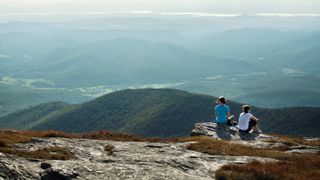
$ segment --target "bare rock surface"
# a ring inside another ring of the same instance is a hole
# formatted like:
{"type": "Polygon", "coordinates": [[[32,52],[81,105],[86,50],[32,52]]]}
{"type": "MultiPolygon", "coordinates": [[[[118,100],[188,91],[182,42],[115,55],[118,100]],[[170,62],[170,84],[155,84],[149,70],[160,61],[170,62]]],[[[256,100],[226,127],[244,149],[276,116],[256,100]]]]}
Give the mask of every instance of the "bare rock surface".
{"type": "Polygon", "coordinates": [[[53,138],[42,139],[40,138],[33,142],[25,144],[18,144],[19,148],[27,150],[34,150],[45,147],[54,146],[59,146],[66,147],[77,156],[77,160],[36,160],[21,158],[10,156],[0,156],[0,176],[4,179],[98,179],[213,179],[215,171],[220,167],[228,163],[244,163],[255,160],[264,162],[272,160],[267,158],[240,156],[215,156],[188,150],[186,147],[191,142],[185,143],[161,143],[139,142],[123,142],[99,140],[79,139],[53,138]],[[114,149],[112,155],[108,155],[103,146],[108,144],[114,145],[114,149]]]}
{"type": "MultiPolygon", "coordinates": [[[[71,160],[51,160],[27,159],[0,153],[0,179],[41,179],[45,180],[92,179],[109,179],[113,180],[122,179],[146,179],[168,179],[199,180],[214,179],[216,170],[222,166],[231,163],[245,163],[253,161],[267,162],[276,160],[267,158],[244,156],[233,156],[211,155],[189,150],[187,148],[188,144],[196,142],[177,143],[169,142],[158,143],[150,142],[125,142],[101,140],[83,139],[53,138],[34,138],[32,142],[23,144],[15,144],[18,149],[31,151],[46,147],[55,146],[59,146],[67,148],[74,153],[77,159],[71,160]],[[104,150],[107,145],[113,149],[108,151],[104,150]]],[[[236,143],[257,148],[280,148],[285,145],[274,137],[263,134],[240,134],[235,127],[230,128],[225,126],[219,126],[213,122],[196,123],[191,135],[204,135],[219,139],[227,139],[232,143],[236,143]]],[[[319,148],[304,146],[293,146],[288,149],[287,153],[304,153],[306,152],[319,153],[319,148]]]]}
{"type": "MultiPolygon", "coordinates": [[[[235,126],[230,127],[226,125],[220,125],[216,123],[212,122],[202,122],[194,124],[194,128],[191,133],[191,136],[198,136],[200,135],[207,136],[218,139],[230,140],[231,143],[235,143],[254,147],[255,148],[282,148],[284,147],[289,149],[285,152],[292,153],[320,153],[320,148],[316,147],[302,145],[296,146],[289,146],[281,141],[276,137],[270,136],[272,135],[249,133],[243,133],[239,132],[235,126]]],[[[316,138],[304,138],[310,141],[318,139],[316,138]]]]}
{"type": "Polygon", "coordinates": [[[237,127],[218,124],[213,122],[203,122],[199,123],[195,123],[194,128],[191,133],[191,136],[203,135],[208,136],[219,139],[232,140],[237,140],[254,141],[267,139],[271,139],[274,137],[267,135],[263,134],[243,133],[239,133],[237,127]]]}

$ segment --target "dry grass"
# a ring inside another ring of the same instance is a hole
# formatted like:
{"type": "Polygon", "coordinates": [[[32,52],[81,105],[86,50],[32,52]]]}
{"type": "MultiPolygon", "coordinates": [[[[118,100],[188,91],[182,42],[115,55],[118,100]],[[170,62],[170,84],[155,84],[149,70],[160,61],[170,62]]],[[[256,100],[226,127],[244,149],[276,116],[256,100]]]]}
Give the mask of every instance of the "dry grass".
{"type": "Polygon", "coordinates": [[[65,134],[65,133],[57,131],[24,131],[4,130],[0,130],[0,152],[26,158],[47,159],[66,160],[71,159],[75,159],[75,155],[67,149],[65,148],[56,146],[52,147],[45,148],[33,151],[20,150],[15,148],[14,144],[21,143],[27,143],[32,142],[32,138],[35,137],[65,137],[70,138],[75,136],[73,135],[65,134]]]}
{"type": "Polygon", "coordinates": [[[46,138],[55,137],[72,138],[76,138],[80,136],[77,134],[73,134],[65,133],[61,131],[58,131],[48,130],[46,131],[22,131],[18,132],[25,136],[34,137],[41,137],[46,138]]]}
{"type": "MultiPolygon", "coordinates": [[[[79,134],[70,134],[59,131],[26,131],[4,130],[0,130],[0,152],[26,158],[45,159],[53,159],[60,160],[75,159],[75,156],[68,149],[61,147],[52,147],[40,149],[35,151],[31,151],[21,150],[15,148],[14,144],[21,143],[28,143],[32,142],[32,138],[49,138],[53,137],[72,138],[98,139],[104,140],[123,141],[143,141],[156,142],[163,141],[162,139],[152,138],[148,138],[140,137],[122,133],[115,133],[108,131],[101,131],[89,133],[79,134]]],[[[113,149],[110,149],[107,153],[111,155],[113,153],[113,149]]]]}
{"type": "Polygon", "coordinates": [[[27,136],[22,133],[15,131],[0,130],[0,141],[3,145],[8,146],[12,144],[19,143],[25,143],[33,141],[31,140],[33,139],[29,136],[27,136]]]}
{"type": "Polygon", "coordinates": [[[190,150],[198,151],[204,153],[215,155],[221,155],[242,156],[255,156],[273,158],[279,159],[283,158],[287,156],[286,153],[273,149],[260,149],[244,145],[239,144],[231,143],[228,141],[202,137],[197,143],[190,144],[187,148],[190,150]]]}
{"type": "MultiPolygon", "coordinates": [[[[195,141],[187,138],[175,139],[146,138],[127,134],[121,133],[116,133],[108,131],[101,131],[88,133],[78,134],[70,134],[59,131],[26,131],[4,130],[0,130],[0,152],[8,154],[15,155],[20,157],[42,159],[56,159],[61,160],[74,159],[75,157],[71,152],[66,149],[62,147],[53,147],[41,149],[34,151],[29,151],[16,149],[14,144],[21,143],[28,143],[32,142],[32,138],[49,138],[53,137],[72,138],[97,139],[104,140],[123,141],[156,142],[169,142],[195,141]]],[[[113,146],[106,146],[105,149],[110,155],[113,153],[113,146]]]]}
{"type": "MultiPolygon", "coordinates": [[[[204,153],[215,155],[247,156],[254,156],[270,158],[280,160],[277,162],[262,163],[256,162],[252,162],[247,164],[239,165],[232,164],[226,165],[219,169],[216,173],[216,178],[219,179],[289,179],[318,179],[320,176],[320,154],[294,154],[286,153],[278,149],[261,149],[238,144],[231,143],[227,141],[212,139],[203,137],[199,137],[197,143],[191,144],[186,148],[204,153]]],[[[294,145],[301,144],[301,141],[296,140],[294,145]]]]}
{"type": "MultiPolygon", "coordinates": [[[[108,131],[102,131],[80,134],[68,134],[57,131],[20,131],[0,130],[0,150],[1,152],[15,155],[26,158],[49,159],[59,159],[63,160],[76,158],[69,150],[62,147],[53,147],[45,148],[33,151],[28,151],[15,149],[13,145],[17,143],[27,143],[32,141],[32,138],[37,137],[47,138],[52,137],[75,138],[97,139],[119,141],[137,141],[160,142],[188,142],[195,141],[195,143],[191,144],[187,147],[189,150],[193,150],[214,155],[248,156],[256,156],[276,159],[280,162],[272,162],[266,163],[252,162],[247,164],[237,165],[230,164],[224,166],[216,172],[216,178],[219,179],[317,179],[320,175],[320,154],[290,154],[284,152],[285,148],[271,149],[260,149],[239,144],[231,143],[228,141],[213,139],[208,137],[200,136],[180,138],[169,139],[151,138],[147,138],[120,133],[115,133],[108,131]]],[[[306,145],[320,147],[320,140],[307,141],[302,138],[296,137],[276,135],[278,140],[274,142],[282,142],[288,146],[297,145],[306,145]]],[[[114,152],[114,145],[109,144],[104,147],[106,152],[110,155],[114,152]]]]}
{"type": "Polygon", "coordinates": [[[33,151],[20,150],[13,148],[6,147],[4,148],[0,148],[0,150],[1,152],[9,154],[18,156],[19,157],[30,158],[39,159],[58,160],[65,160],[76,159],[75,155],[66,148],[57,146],[52,146],[54,147],[48,147],[40,149],[33,151]]]}
{"type": "MultiPolygon", "coordinates": [[[[307,140],[302,137],[290,136],[275,134],[271,135],[277,138],[277,140],[275,141],[283,143],[289,146],[300,145],[305,145],[309,146],[320,147],[320,139],[308,140],[307,140]]],[[[270,140],[266,140],[269,141],[270,143],[270,140]]]]}
{"type": "Polygon", "coordinates": [[[7,143],[1,140],[0,143],[0,148],[3,147],[7,147],[7,143]]]}
{"type": "Polygon", "coordinates": [[[320,175],[320,159],[318,155],[311,154],[307,155],[297,155],[294,160],[292,159],[288,161],[270,162],[267,163],[253,162],[247,164],[239,165],[232,164],[226,165],[219,169],[216,173],[216,179],[241,179],[245,180],[249,179],[262,179],[269,180],[273,179],[277,180],[284,179],[297,180],[304,179],[313,180],[319,179],[320,175]]]}
{"type": "Polygon", "coordinates": [[[96,131],[98,132],[93,132],[81,134],[78,134],[79,138],[92,139],[108,140],[119,141],[129,141],[146,142],[156,142],[163,141],[163,139],[157,138],[148,138],[137,136],[132,135],[124,133],[117,133],[109,131],[96,131]]]}
{"type": "Polygon", "coordinates": [[[112,155],[115,147],[113,145],[109,144],[108,144],[104,146],[104,150],[109,154],[107,155],[112,155]]]}

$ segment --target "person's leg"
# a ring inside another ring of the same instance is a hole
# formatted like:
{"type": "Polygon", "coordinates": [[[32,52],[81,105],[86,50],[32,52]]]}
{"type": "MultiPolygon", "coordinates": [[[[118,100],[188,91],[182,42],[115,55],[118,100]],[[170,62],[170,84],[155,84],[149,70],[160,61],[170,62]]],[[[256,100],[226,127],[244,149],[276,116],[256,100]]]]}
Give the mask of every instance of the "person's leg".
{"type": "Polygon", "coordinates": [[[257,131],[258,130],[257,125],[253,126],[252,129],[253,131],[257,131]]]}
{"type": "Polygon", "coordinates": [[[243,130],[239,129],[239,132],[245,133],[249,133],[257,124],[257,122],[253,120],[250,119],[248,129],[247,130],[243,130]]]}
{"type": "Polygon", "coordinates": [[[252,123],[251,125],[254,133],[261,133],[261,131],[258,126],[258,122],[253,120],[249,120],[253,122],[252,123]]]}
{"type": "Polygon", "coordinates": [[[256,130],[257,122],[251,119],[250,119],[249,123],[248,132],[252,131],[250,130],[253,129],[255,131],[256,130]]]}
{"type": "Polygon", "coordinates": [[[229,126],[233,126],[239,124],[233,119],[235,119],[234,115],[230,115],[232,116],[228,117],[227,124],[229,126]]]}
{"type": "Polygon", "coordinates": [[[242,133],[249,133],[250,130],[249,129],[245,130],[243,130],[239,129],[239,132],[242,133]]]}

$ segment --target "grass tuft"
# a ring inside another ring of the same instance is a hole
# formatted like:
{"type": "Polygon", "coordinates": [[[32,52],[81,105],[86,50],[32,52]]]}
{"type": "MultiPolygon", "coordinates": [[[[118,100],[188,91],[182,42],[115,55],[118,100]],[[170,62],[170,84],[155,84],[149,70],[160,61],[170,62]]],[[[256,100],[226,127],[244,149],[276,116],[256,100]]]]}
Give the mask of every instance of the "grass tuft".
{"type": "Polygon", "coordinates": [[[6,141],[5,143],[3,140],[0,140],[0,148],[5,147],[7,147],[6,141]]]}
{"type": "MultiPolygon", "coordinates": [[[[262,149],[233,143],[229,141],[213,139],[209,137],[199,136],[169,139],[151,138],[147,138],[120,133],[116,133],[108,131],[102,131],[80,134],[69,134],[58,131],[24,131],[0,130],[0,152],[27,158],[48,159],[64,160],[75,159],[75,155],[66,148],[57,146],[44,148],[33,151],[20,150],[15,148],[14,144],[31,142],[34,137],[48,138],[52,137],[75,138],[98,139],[104,140],[121,141],[162,142],[196,142],[187,146],[188,149],[214,155],[249,156],[255,156],[275,159],[280,161],[274,162],[263,163],[257,162],[253,162],[245,164],[229,164],[222,167],[215,174],[217,179],[317,179],[320,175],[320,154],[295,154],[283,152],[287,149],[285,148],[262,149]]],[[[277,139],[273,141],[285,143],[286,147],[298,145],[304,145],[320,147],[320,140],[306,140],[302,138],[289,136],[276,135],[277,139]]],[[[108,143],[103,149],[111,156],[115,147],[108,143]]]]}
{"type": "Polygon", "coordinates": [[[33,151],[20,150],[12,148],[0,148],[0,150],[1,152],[9,154],[19,156],[17,157],[30,158],[38,159],[57,160],[65,160],[76,159],[76,156],[66,148],[57,146],[51,146],[53,147],[48,147],[40,149],[33,151]]]}
{"type": "Polygon", "coordinates": [[[240,165],[236,164],[232,164],[226,165],[219,169],[216,173],[216,179],[256,179],[275,180],[286,179],[295,180],[306,179],[315,180],[320,177],[320,160],[319,155],[310,154],[308,155],[296,155],[294,161],[293,159],[286,161],[272,162],[264,163],[256,162],[252,162],[245,164],[240,165]]]}
{"type": "Polygon", "coordinates": [[[90,132],[91,133],[78,134],[79,138],[94,139],[104,140],[121,141],[127,141],[146,142],[161,142],[166,141],[167,143],[167,140],[158,138],[147,138],[139,136],[132,135],[124,133],[117,133],[109,131],[103,130],[104,131],[90,132]]]}
{"type": "MultiPolygon", "coordinates": [[[[320,139],[316,138],[318,139],[311,140],[307,140],[302,137],[291,136],[285,135],[274,134],[272,135],[278,139],[273,141],[275,141],[283,143],[289,146],[302,145],[318,147],[320,148],[320,139]]],[[[266,140],[268,143],[268,141],[270,142],[272,140],[266,140]]]]}
{"type": "Polygon", "coordinates": [[[112,155],[115,147],[113,145],[109,144],[108,144],[104,146],[104,150],[109,154],[107,155],[112,155]]]}
{"type": "MultiPolygon", "coordinates": [[[[241,180],[252,179],[260,179],[264,180],[275,179],[316,179],[320,177],[320,155],[311,153],[299,154],[286,153],[280,149],[264,149],[247,146],[228,142],[228,141],[206,138],[200,138],[198,142],[191,144],[187,147],[189,150],[193,150],[208,154],[217,155],[246,156],[255,156],[259,157],[272,158],[280,161],[275,162],[271,162],[265,163],[253,162],[246,164],[239,165],[237,164],[232,164],[226,165],[219,169],[216,173],[216,179],[237,179],[241,180]]],[[[293,145],[301,144],[300,141],[295,140],[293,145]]]]}

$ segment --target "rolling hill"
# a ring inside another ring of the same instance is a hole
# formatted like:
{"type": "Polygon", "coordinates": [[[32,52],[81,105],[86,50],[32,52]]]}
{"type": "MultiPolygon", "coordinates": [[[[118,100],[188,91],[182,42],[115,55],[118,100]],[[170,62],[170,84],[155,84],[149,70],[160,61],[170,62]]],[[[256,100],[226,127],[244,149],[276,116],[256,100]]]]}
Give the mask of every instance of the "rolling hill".
{"type": "Polygon", "coordinates": [[[17,76],[26,76],[30,78],[40,77],[54,81],[57,86],[84,86],[102,84],[133,84],[137,83],[172,82],[185,80],[203,78],[213,73],[242,73],[248,71],[252,68],[259,69],[258,67],[240,60],[229,58],[223,58],[211,55],[209,56],[195,53],[190,50],[170,43],[158,42],[154,42],[130,38],[118,38],[114,39],[106,40],[70,48],[55,49],[48,53],[35,67],[17,73],[17,76]]]}
{"type": "Polygon", "coordinates": [[[319,41],[320,35],[319,31],[311,32],[282,31],[267,29],[234,29],[212,35],[204,38],[197,43],[192,45],[193,48],[204,54],[212,54],[224,57],[232,57],[264,66],[269,71],[274,72],[282,68],[288,68],[297,69],[303,71],[310,72],[315,75],[319,75],[317,67],[319,67],[319,50],[320,46],[319,41]]]}
{"type": "MultiPolygon", "coordinates": [[[[214,116],[213,108],[215,104],[216,97],[198,94],[194,94],[179,90],[169,89],[141,89],[137,90],[128,90],[118,91],[79,105],[63,105],[63,107],[49,111],[41,106],[49,106],[45,104],[38,107],[24,110],[1,118],[0,121],[2,127],[25,127],[36,130],[51,129],[69,132],[85,132],[106,129],[119,132],[125,132],[144,136],[171,137],[188,136],[193,127],[194,123],[204,121],[212,121],[214,116]],[[27,124],[26,118],[29,123],[27,124]]],[[[253,107],[253,113],[262,120],[261,127],[263,131],[269,133],[274,132],[284,134],[288,134],[306,136],[319,136],[319,126],[314,126],[319,123],[320,112],[320,108],[302,108],[298,107],[294,108],[269,109],[253,107]]],[[[237,115],[240,113],[242,104],[235,102],[228,102],[233,114],[237,115]]]]}
{"type": "Polygon", "coordinates": [[[74,91],[67,91],[63,89],[56,89],[36,88],[30,87],[25,85],[26,81],[21,83],[21,81],[13,78],[13,82],[18,81],[20,82],[16,84],[11,85],[9,81],[8,84],[0,80],[0,117],[16,112],[16,111],[36,106],[43,103],[50,102],[63,101],[69,103],[80,103],[85,102],[93,98],[82,96],[81,93],[74,91]]]}
{"type": "Polygon", "coordinates": [[[1,127],[8,128],[23,129],[27,129],[30,124],[34,124],[38,119],[40,119],[53,112],[55,112],[65,107],[68,104],[61,102],[51,102],[49,103],[45,103],[26,109],[15,112],[8,115],[4,117],[0,117],[1,127]]]}

